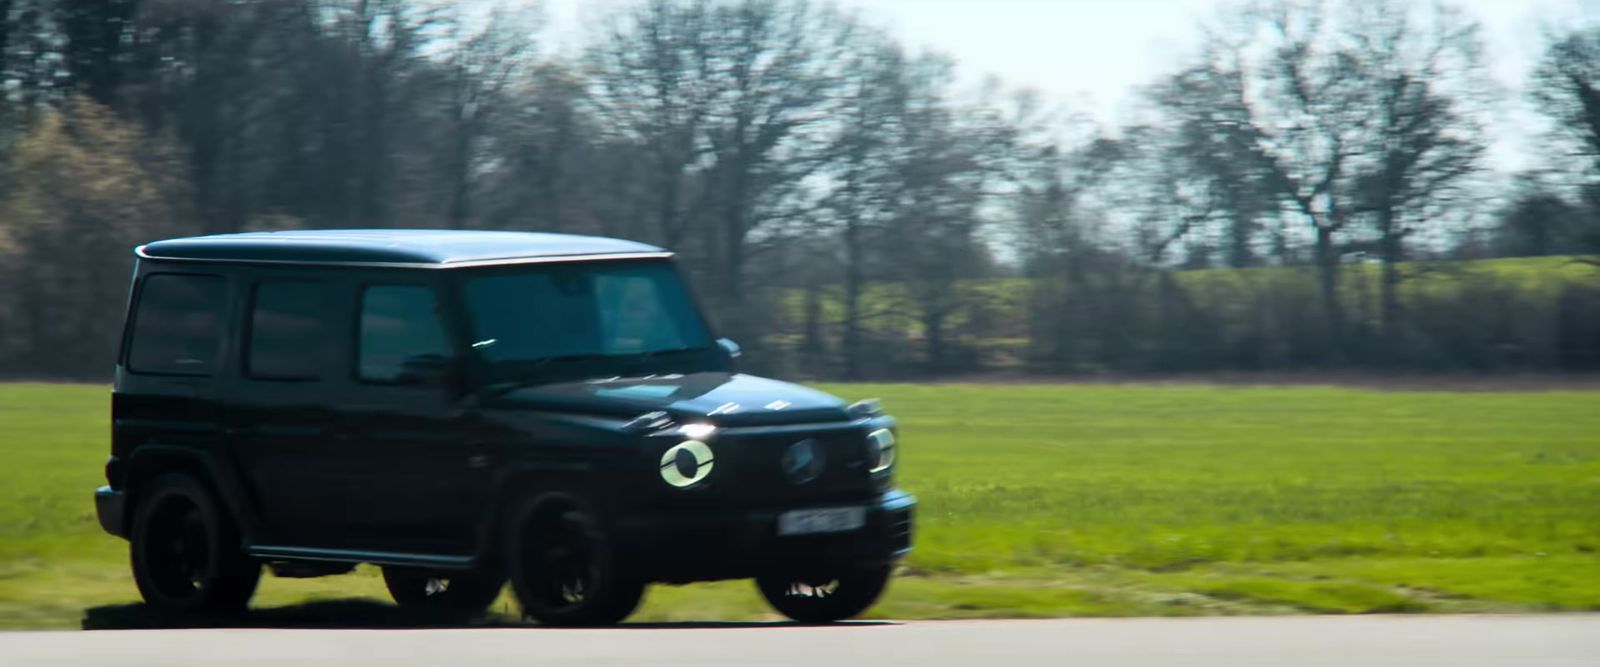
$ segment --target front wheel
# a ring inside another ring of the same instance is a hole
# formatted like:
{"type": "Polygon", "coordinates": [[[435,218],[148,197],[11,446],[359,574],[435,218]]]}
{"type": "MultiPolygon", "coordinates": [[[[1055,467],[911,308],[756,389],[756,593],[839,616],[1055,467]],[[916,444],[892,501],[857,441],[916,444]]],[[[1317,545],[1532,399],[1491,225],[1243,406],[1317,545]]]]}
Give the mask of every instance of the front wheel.
{"type": "Polygon", "coordinates": [[[762,595],[775,610],[795,621],[814,624],[831,623],[855,617],[865,611],[875,603],[886,588],[892,572],[892,566],[885,565],[853,569],[834,574],[817,574],[808,576],[766,575],[756,578],[756,584],[762,595]]]}
{"type": "Polygon", "coordinates": [[[504,583],[504,578],[495,573],[483,572],[468,572],[452,573],[447,576],[400,567],[384,567],[382,571],[385,584],[395,602],[403,608],[450,614],[473,616],[482,614],[497,599],[504,583]]]}
{"type": "Polygon", "coordinates": [[[645,585],[641,579],[630,576],[618,566],[613,546],[592,516],[578,509],[547,513],[530,510],[513,523],[509,541],[508,568],[513,589],[526,615],[546,625],[563,626],[603,626],[617,624],[632,613],[641,600],[645,585]]]}

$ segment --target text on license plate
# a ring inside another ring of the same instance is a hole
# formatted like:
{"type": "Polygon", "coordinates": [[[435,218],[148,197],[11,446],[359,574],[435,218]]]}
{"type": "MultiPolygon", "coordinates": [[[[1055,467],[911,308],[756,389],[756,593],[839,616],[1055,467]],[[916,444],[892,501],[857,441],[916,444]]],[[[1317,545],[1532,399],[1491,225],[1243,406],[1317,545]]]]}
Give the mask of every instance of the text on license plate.
{"type": "Polygon", "coordinates": [[[845,507],[788,511],[778,516],[778,535],[796,535],[841,532],[859,529],[865,524],[865,507],[845,507]]]}

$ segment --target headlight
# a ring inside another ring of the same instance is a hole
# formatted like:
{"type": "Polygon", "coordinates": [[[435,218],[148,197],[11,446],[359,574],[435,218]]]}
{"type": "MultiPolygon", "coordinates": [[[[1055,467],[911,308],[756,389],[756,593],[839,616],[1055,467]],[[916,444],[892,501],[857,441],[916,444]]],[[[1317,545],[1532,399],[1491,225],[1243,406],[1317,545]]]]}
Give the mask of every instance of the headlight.
{"type": "Polygon", "coordinates": [[[690,423],[682,425],[678,428],[679,433],[690,439],[703,442],[715,434],[717,429],[714,425],[703,423],[690,423]]]}
{"type": "Polygon", "coordinates": [[[709,476],[714,466],[714,459],[712,451],[706,443],[695,440],[687,440],[676,445],[666,451],[661,457],[659,471],[662,479],[672,486],[685,489],[697,485],[709,476]]]}
{"type": "Polygon", "coordinates": [[[893,467],[896,459],[897,440],[895,434],[889,429],[879,429],[870,433],[868,437],[868,459],[871,473],[880,473],[893,467]]]}

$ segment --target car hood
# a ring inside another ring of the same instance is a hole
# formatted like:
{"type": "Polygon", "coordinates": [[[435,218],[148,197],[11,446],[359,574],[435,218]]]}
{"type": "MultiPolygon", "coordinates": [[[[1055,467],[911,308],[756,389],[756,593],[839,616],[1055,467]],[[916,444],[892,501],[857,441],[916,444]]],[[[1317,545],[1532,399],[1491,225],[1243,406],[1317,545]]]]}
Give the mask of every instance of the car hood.
{"type": "Polygon", "coordinates": [[[663,411],[680,417],[704,419],[720,425],[747,425],[848,420],[845,402],[832,395],[792,383],[736,373],[706,372],[629,378],[613,378],[557,383],[522,388],[505,395],[504,400],[518,407],[630,417],[653,411],[663,411]]]}

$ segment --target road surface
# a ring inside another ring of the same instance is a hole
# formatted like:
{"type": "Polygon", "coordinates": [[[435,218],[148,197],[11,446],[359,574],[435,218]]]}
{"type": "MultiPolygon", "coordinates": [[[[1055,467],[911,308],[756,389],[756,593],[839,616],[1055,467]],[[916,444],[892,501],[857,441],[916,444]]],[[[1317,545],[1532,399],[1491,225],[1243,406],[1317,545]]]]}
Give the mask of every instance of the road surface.
{"type": "Polygon", "coordinates": [[[886,623],[823,627],[767,625],[638,626],[599,630],[560,630],[537,628],[385,630],[226,629],[0,633],[0,666],[286,667],[290,666],[461,667],[580,665],[608,666],[683,665],[698,667],[905,665],[924,667],[1141,667],[1158,666],[1209,667],[1312,667],[1325,665],[1439,667],[1600,667],[1600,615],[1548,616],[1408,616],[1155,619],[1103,619],[886,623]]]}

